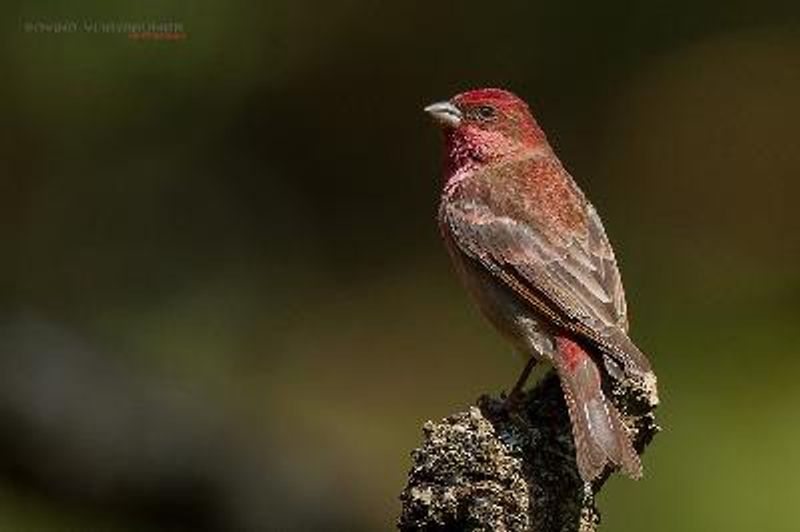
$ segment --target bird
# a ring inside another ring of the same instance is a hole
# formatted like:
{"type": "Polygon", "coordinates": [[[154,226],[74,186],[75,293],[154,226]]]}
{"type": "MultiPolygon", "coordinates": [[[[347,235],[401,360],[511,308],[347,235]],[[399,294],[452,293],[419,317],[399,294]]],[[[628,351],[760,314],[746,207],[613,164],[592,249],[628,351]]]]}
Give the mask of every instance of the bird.
{"type": "Polygon", "coordinates": [[[528,360],[508,399],[509,405],[520,401],[527,378],[538,360],[552,364],[558,375],[571,423],[578,473],[585,484],[596,480],[609,465],[635,480],[642,476],[642,464],[620,412],[601,389],[604,375],[626,380],[649,392],[657,403],[657,379],[648,359],[630,338],[625,294],[615,255],[598,214],[555,153],[526,102],[505,89],[485,88],[467,91],[423,109],[439,124],[444,136],[443,181],[438,213],[438,225],[458,277],[490,323],[528,360]]]}

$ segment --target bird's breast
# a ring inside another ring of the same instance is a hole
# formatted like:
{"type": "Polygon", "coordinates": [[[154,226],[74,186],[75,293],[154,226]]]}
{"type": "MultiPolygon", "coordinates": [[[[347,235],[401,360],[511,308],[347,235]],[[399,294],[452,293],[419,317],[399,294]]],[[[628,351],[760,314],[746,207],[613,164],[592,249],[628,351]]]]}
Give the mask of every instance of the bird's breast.
{"type": "Polygon", "coordinates": [[[548,321],[497,279],[485,268],[474,259],[464,254],[459,248],[446,224],[440,220],[440,225],[445,243],[457,274],[472,299],[485,317],[504,338],[511,342],[515,349],[530,356],[550,360],[555,348],[553,331],[548,321]]]}

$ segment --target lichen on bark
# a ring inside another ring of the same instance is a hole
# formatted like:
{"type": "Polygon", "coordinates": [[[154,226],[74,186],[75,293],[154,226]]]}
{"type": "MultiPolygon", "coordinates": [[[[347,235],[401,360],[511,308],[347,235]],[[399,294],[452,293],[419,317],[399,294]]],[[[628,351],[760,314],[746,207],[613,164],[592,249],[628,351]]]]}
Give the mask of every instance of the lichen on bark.
{"type": "MultiPolygon", "coordinates": [[[[509,411],[503,398],[481,397],[476,405],[436,423],[427,422],[423,428],[424,438],[422,446],[412,452],[412,466],[406,487],[401,495],[403,507],[398,523],[399,530],[445,530],[561,532],[596,532],[600,519],[594,498],[611,472],[609,468],[592,485],[584,485],[577,471],[570,423],[557,375],[551,371],[530,391],[517,409],[509,411]]],[[[654,411],[658,401],[652,391],[609,379],[607,394],[620,410],[632,435],[635,447],[640,454],[659,428],[655,422],[654,411]]]]}

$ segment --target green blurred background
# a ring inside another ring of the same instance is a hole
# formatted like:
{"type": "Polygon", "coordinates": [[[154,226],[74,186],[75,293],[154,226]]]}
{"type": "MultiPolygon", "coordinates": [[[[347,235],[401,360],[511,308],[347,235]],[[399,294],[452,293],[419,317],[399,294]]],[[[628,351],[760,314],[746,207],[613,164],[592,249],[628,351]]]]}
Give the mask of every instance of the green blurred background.
{"type": "Polygon", "coordinates": [[[34,5],[6,4],[1,38],[0,201],[0,530],[392,529],[412,449],[421,441],[421,423],[462,410],[482,393],[498,393],[513,383],[521,364],[475,312],[451,271],[434,222],[440,182],[440,138],[420,109],[431,102],[479,85],[508,87],[529,101],[559,155],[598,208],[616,249],[627,287],[633,337],[650,354],[660,378],[663,432],[645,454],[645,480],[613,479],[600,496],[606,531],[783,531],[797,528],[800,372],[800,220],[796,206],[800,189],[800,6],[795,2],[500,2],[383,3],[360,0],[329,2],[68,2],[42,0],[34,5]],[[125,33],[28,31],[26,22],[181,22],[186,36],[174,42],[130,39],[125,33]]]}

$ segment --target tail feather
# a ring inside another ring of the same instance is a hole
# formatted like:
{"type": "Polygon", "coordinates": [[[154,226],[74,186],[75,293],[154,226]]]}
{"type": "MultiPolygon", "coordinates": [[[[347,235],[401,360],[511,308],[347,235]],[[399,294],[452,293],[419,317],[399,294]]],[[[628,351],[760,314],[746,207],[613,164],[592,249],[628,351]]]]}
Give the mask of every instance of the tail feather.
{"type": "Polygon", "coordinates": [[[555,363],[568,407],[576,450],[576,457],[579,473],[584,481],[589,482],[597,478],[609,462],[618,467],[627,475],[636,479],[641,477],[642,470],[640,460],[632,445],[630,437],[618,411],[605,397],[602,391],[599,371],[595,363],[581,347],[571,340],[559,338],[555,363]]]}

